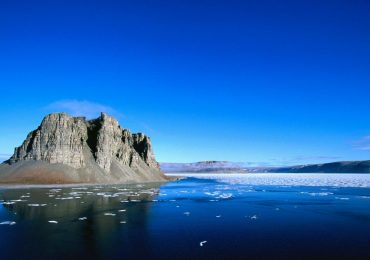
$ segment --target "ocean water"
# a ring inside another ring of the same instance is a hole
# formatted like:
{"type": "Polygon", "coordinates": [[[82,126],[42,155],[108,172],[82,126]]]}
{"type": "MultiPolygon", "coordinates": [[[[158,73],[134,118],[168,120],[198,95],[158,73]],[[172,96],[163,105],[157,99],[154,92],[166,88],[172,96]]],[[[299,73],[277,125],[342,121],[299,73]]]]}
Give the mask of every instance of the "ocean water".
{"type": "Polygon", "coordinates": [[[238,174],[196,175],[187,174],[187,178],[175,182],[152,184],[101,186],[62,187],[0,189],[0,259],[64,259],[68,258],[113,259],[370,259],[370,175],[307,174],[303,175],[281,174],[242,175],[238,174]]]}

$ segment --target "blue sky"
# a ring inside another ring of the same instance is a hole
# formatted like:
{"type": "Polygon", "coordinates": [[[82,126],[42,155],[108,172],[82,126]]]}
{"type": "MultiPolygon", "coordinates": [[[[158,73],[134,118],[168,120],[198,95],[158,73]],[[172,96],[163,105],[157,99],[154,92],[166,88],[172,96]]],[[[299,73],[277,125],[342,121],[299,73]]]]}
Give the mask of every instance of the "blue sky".
{"type": "Polygon", "coordinates": [[[370,1],[231,1],[77,1],[23,1],[14,0],[0,2],[0,86],[1,90],[0,115],[0,157],[5,158],[23,141],[29,131],[36,128],[46,113],[60,111],[95,117],[101,109],[117,116],[122,126],[132,130],[145,132],[151,136],[157,158],[160,162],[189,162],[203,160],[228,160],[253,163],[257,165],[282,165],[358,159],[370,159],[370,1]]]}

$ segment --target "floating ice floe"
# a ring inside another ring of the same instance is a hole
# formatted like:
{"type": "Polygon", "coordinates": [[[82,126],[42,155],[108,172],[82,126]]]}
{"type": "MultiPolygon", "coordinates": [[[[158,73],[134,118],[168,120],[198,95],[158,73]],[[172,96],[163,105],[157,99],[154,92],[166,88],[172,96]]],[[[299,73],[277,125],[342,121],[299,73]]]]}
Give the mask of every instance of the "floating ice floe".
{"type": "Polygon", "coordinates": [[[221,194],[220,193],[219,191],[214,191],[216,192],[204,192],[205,195],[213,196],[217,196],[221,194]]]}
{"type": "Polygon", "coordinates": [[[109,193],[102,192],[95,194],[98,196],[102,196],[106,198],[115,197],[117,197],[117,195],[113,195],[109,193]]]}
{"type": "Polygon", "coordinates": [[[234,184],[259,185],[267,185],[290,186],[304,186],[349,187],[370,187],[370,174],[335,174],[313,173],[302,174],[278,173],[266,173],[244,174],[191,174],[187,173],[185,174],[177,173],[175,174],[166,174],[170,176],[178,176],[191,177],[201,179],[212,179],[223,183],[234,184]]]}
{"type": "Polygon", "coordinates": [[[28,204],[28,206],[33,207],[43,207],[47,205],[48,204],[28,204]]]}
{"type": "Polygon", "coordinates": [[[346,197],[335,197],[336,199],[343,200],[350,200],[350,198],[346,197]]]}
{"type": "Polygon", "coordinates": [[[328,192],[299,192],[302,194],[306,194],[312,196],[326,196],[331,195],[334,193],[328,192]]]}
{"type": "Polygon", "coordinates": [[[226,199],[231,198],[233,196],[232,193],[224,193],[220,194],[217,198],[226,199]]]}
{"type": "Polygon", "coordinates": [[[14,225],[17,223],[13,221],[3,221],[5,222],[0,222],[0,225],[14,225]]]}
{"type": "Polygon", "coordinates": [[[52,224],[58,224],[58,221],[52,220],[47,221],[52,224]]]}
{"type": "Polygon", "coordinates": [[[54,198],[57,200],[71,200],[76,198],[73,197],[64,197],[60,198],[54,198]]]}
{"type": "Polygon", "coordinates": [[[206,241],[202,241],[201,240],[200,245],[202,248],[204,244],[208,242],[206,241]]]}
{"type": "Polygon", "coordinates": [[[16,203],[13,201],[11,202],[2,202],[3,205],[11,205],[16,203]]]}
{"type": "Polygon", "coordinates": [[[52,189],[48,191],[52,192],[59,192],[63,190],[61,189],[52,189]]]}

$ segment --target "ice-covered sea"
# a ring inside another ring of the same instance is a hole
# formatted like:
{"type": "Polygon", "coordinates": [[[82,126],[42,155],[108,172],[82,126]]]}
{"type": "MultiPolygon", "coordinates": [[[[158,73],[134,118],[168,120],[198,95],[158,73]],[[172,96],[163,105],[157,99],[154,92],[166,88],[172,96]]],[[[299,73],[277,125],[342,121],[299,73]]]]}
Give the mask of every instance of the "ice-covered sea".
{"type": "Polygon", "coordinates": [[[287,173],[264,173],[242,174],[219,173],[215,174],[197,173],[177,173],[175,174],[167,174],[170,176],[176,176],[191,177],[201,179],[211,179],[230,184],[260,185],[274,185],[297,186],[320,186],[343,187],[363,187],[370,188],[370,174],[334,174],[312,173],[299,174],[287,173]]]}
{"type": "Polygon", "coordinates": [[[185,259],[370,259],[370,175],[346,174],[182,174],[185,178],[178,181],[162,183],[123,185],[57,186],[0,188],[0,259],[185,259]]]}

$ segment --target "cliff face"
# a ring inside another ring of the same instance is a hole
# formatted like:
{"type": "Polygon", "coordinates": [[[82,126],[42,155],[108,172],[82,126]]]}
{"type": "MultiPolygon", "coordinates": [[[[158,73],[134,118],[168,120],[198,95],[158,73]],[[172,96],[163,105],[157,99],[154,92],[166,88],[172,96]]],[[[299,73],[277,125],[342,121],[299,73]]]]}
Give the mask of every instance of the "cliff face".
{"type": "Polygon", "coordinates": [[[39,127],[35,130],[28,134],[27,138],[20,147],[16,148],[14,153],[10,160],[10,164],[13,164],[19,161],[32,160],[39,160],[51,163],[59,163],[69,165],[75,168],[81,168],[87,164],[83,155],[83,147],[88,137],[87,132],[87,127],[83,118],[75,118],[71,117],[66,114],[52,114],[45,117],[39,127]]]}
{"type": "MultiPolygon", "coordinates": [[[[20,147],[16,148],[14,154],[7,162],[10,166],[6,168],[8,172],[12,172],[12,168],[16,176],[21,175],[14,168],[20,168],[23,172],[27,171],[27,167],[18,167],[25,164],[29,167],[31,162],[38,162],[48,168],[52,168],[53,172],[60,172],[69,171],[66,175],[77,181],[98,182],[116,182],[151,180],[164,180],[165,178],[159,169],[159,164],[156,162],[149,137],[141,133],[136,134],[132,134],[126,129],[121,128],[116,119],[104,113],[97,119],[87,121],[84,117],[72,117],[64,113],[57,113],[46,116],[39,127],[28,135],[26,139],[20,147]],[[74,171],[78,177],[72,175],[74,171]]],[[[3,174],[7,177],[12,177],[14,174],[3,174]]],[[[42,165],[35,168],[39,169],[42,165]]]]}

